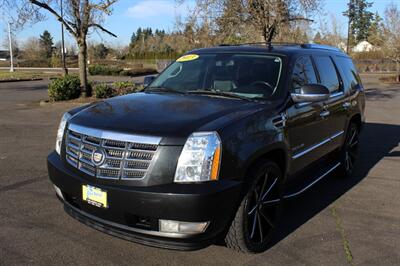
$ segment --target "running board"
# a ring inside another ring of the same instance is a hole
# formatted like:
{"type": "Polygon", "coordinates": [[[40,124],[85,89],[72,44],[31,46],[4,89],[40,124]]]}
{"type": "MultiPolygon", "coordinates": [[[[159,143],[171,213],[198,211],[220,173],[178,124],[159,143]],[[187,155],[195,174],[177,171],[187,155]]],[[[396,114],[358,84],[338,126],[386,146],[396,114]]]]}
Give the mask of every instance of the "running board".
{"type": "Polygon", "coordinates": [[[328,175],[342,164],[339,162],[336,164],[321,175],[306,186],[302,188],[296,192],[293,192],[283,196],[283,199],[289,199],[298,196],[303,193],[309,189],[314,185],[320,181],[328,175]]]}

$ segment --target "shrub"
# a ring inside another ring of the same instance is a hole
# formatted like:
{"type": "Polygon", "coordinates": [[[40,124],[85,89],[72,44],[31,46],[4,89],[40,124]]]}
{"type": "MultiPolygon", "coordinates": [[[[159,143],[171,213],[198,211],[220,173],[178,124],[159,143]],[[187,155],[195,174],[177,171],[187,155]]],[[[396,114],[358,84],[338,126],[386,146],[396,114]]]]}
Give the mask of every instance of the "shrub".
{"type": "Polygon", "coordinates": [[[134,69],[124,70],[120,72],[120,76],[138,76],[154,74],[158,74],[157,70],[152,68],[136,68],[138,69],[134,69]]]}
{"type": "Polygon", "coordinates": [[[92,75],[107,75],[118,76],[123,70],[122,68],[114,66],[110,66],[104,65],[94,64],[96,65],[90,65],[89,68],[89,74],[92,75]]]}
{"type": "Polygon", "coordinates": [[[80,87],[80,82],[79,77],[75,76],[67,75],[66,76],[58,78],[54,80],[49,84],[48,89],[48,93],[50,100],[54,101],[58,101],[74,99],[79,97],[81,92],[80,87]]]}
{"type": "Polygon", "coordinates": [[[136,86],[135,85],[133,82],[127,81],[117,81],[113,83],[113,87],[117,89],[132,87],[136,86]]]}
{"type": "Polygon", "coordinates": [[[112,87],[107,84],[103,83],[101,84],[97,84],[94,88],[94,96],[97,98],[108,98],[114,96],[114,92],[112,87]]]}
{"type": "Polygon", "coordinates": [[[152,68],[148,68],[138,67],[137,68],[124,70],[122,67],[105,65],[99,64],[94,64],[89,66],[89,74],[92,75],[101,75],[122,76],[136,76],[152,74],[156,74],[158,73],[156,69],[152,68]]]}
{"type": "Polygon", "coordinates": [[[144,87],[141,85],[136,85],[135,83],[128,81],[121,81],[119,82],[114,82],[113,84],[114,90],[115,88],[116,95],[123,95],[141,91],[144,87]]]}
{"type": "Polygon", "coordinates": [[[18,66],[21,67],[51,67],[51,60],[49,59],[45,59],[45,58],[43,59],[29,59],[18,62],[18,66]]]}
{"type": "Polygon", "coordinates": [[[127,82],[121,81],[117,82],[115,82],[114,81],[113,86],[117,95],[123,95],[135,92],[136,91],[136,87],[134,83],[133,82],[125,81],[127,82]]]}

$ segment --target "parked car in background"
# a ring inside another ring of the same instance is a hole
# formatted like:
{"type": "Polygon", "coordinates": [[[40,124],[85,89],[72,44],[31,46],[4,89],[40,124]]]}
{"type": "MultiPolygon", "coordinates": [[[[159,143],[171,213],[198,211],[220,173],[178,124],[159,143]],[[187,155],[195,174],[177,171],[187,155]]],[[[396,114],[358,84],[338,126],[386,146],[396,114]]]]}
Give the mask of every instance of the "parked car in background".
{"type": "Polygon", "coordinates": [[[357,155],[358,138],[364,119],[365,98],[362,84],[351,59],[339,50],[331,47],[307,44],[279,45],[225,46],[194,50],[179,58],[150,83],[143,92],[113,98],[86,106],[76,108],[64,114],[59,127],[55,151],[48,156],[49,177],[66,210],[71,216],[96,229],[119,237],[152,246],[185,250],[202,248],[223,239],[228,247],[244,252],[261,252],[265,250],[280,220],[284,200],[297,196],[333,171],[342,177],[351,177],[357,155]]]}
{"type": "Polygon", "coordinates": [[[156,75],[149,75],[144,77],[143,86],[146,87],[156,78],[156,75]]]}

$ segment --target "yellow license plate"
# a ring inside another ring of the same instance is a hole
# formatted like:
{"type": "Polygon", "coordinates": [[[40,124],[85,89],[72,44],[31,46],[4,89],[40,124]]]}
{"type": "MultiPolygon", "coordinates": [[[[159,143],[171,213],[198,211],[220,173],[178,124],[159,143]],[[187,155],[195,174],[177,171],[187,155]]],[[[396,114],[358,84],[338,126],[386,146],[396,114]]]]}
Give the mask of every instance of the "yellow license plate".
{"type": "Polygon", "coordinates": [[[104,208],[108,208],[107,197],[107,192],[99,188],[88,185],[82,185],[82,199],[88,203],[95,206],[104,208]]]}

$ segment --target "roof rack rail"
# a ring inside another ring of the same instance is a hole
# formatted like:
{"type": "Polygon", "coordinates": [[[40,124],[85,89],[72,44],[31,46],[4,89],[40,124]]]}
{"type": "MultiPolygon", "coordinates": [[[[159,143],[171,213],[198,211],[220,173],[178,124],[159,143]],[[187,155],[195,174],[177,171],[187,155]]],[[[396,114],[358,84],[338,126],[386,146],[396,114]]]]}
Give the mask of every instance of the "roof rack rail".
{"type": "Polygon", "coordinates": [[[248,43],[242,43],[238,45],[262,45],[271,46],[276,45],[285,46],[302,45],[302,43],[280,42],[252,42],[248,43]]]}
{"type": "Polygon", "coordinates": [[[274,45],[277,46],[299,46],[300,48],[309,49],[319,49],[343,52],[341,49],[332,46],[326,45],[317,44],[305,43],[298,43],[292,42],[294,43],[288,42],[269,42],[271,43],[263,42],[248,42],[250,43],[230,44],[221,44],[218,46],[243,46],[258,45],[267,46],[270,50],[274,45]]]}
{"type": "Polygon", "coordinates": [[[302,45],[302,43],[298,43],[282,42],[273,42],[269,43],[265,42],[250,42],[248,43],[230,44],[223,43],[218,45],[219,46],[237,46],[254,45],[264,45],[268,46],[279,45],[283,46],[284,45],[290,46],[293,45],[302,45]]]}
{"type": "Polygon", "coordinates": [[[343,51],[339,48],[333,47],[333,46],[317,44],[301,44],[301,47],[307,49],[321,49],[326,50],[337,51],[341,52],[343,51]]]}

